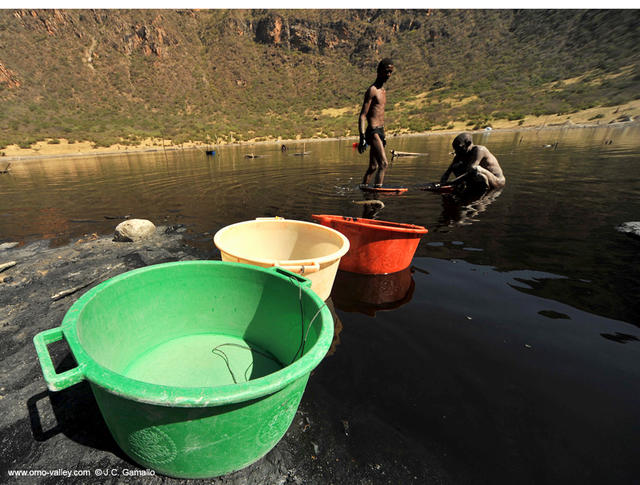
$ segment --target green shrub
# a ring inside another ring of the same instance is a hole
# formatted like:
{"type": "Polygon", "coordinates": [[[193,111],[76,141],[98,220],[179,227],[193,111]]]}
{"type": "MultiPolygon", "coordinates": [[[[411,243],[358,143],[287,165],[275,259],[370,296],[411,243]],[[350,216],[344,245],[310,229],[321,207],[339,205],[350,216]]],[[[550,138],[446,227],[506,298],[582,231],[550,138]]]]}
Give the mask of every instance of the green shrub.
{"type": "Polygon", "coordinates": [[[25,140],[21,140],[17,143],[19,147],[23,149],[27,149],[32,148],[30,147],[38,141],[34,139],[27,139],[25,140]]]}

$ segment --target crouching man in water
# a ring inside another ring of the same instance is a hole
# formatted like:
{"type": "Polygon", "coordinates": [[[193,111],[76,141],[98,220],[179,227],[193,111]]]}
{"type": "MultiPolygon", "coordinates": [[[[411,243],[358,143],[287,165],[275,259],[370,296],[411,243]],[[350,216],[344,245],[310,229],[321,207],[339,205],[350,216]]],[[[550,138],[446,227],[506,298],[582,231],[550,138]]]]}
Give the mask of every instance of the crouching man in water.
{"type": "Polygon", "coordinates": [[[380,61],[377,68],[377,77],[375,81],[366,91],[362,108],[359,117],[358,124],[360,139],[358,146],[359,153],[363,153],[368,143],[371,147],[368,168],[364,175],[362,182],[363,187],[368,185],[373,174],[377,171],[375,179],[375,187],[381,187],[388,164],[384,148],[386,144],[384,129],[384,112],[386,101],[386,91],[383,85],[390,77],[394,69],[392,59],[385,58],[380,61]]]}
{"type": "Polygon", "coordinates": [[[486,147],[473,144],[472,138],[469,133],[460,133],[454,140],[452,144],[455,154],[453,161],[442,176],[438,187],[442,185],[452,185],[464,192],[470,191],[475,193],[504,188],[506,180],[497,159],[486,147]],[[452,181],[446,182],[452,173],[456,176],[452,181]]]}

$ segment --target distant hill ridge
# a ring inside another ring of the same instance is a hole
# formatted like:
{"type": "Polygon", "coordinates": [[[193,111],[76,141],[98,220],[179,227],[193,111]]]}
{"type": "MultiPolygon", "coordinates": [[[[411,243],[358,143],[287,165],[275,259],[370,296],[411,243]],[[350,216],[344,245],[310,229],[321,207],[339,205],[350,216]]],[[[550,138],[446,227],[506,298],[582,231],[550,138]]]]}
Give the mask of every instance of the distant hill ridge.
{"type": "Polygon", "coordinates": [[[640,97],[640,10],[422,10],[0,10],[0,147],[16,142],[25,147],[42,139],[90,140],[105,146],[123,139],[130,144],[152,135],[180,142],[349,135],[356,133],[356,117],[365,88],[375,79],[375,66],[382,57],[393,57],[397,68],[389,84],[388,128],[390,132],[421,131],[446,127],[452,120],[465,121],[469,127],[481,126],[499,118],[517,120],[529,114],[569,113],[594,106],[621,104],[640,97]]]}

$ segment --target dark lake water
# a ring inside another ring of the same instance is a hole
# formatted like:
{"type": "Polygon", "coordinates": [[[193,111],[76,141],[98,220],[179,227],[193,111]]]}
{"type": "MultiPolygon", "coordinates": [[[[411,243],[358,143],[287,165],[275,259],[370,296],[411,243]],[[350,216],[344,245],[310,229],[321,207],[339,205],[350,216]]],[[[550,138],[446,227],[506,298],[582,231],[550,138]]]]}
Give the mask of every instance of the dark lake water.
{"type": "MultiPolygon", "coordinates": [[[[453,477],[474,483],[638,483],[637,453],[640,448],[640,240],[615,229],[624,222],[640,220],[640,126],[494,132],[473,135],[476,143],[485,145],[498,157],[507,178],[506,188],[496,198],[463,205],[446,196],[417,190],[418,185],[437,180],[449,164],[452,135],[391,137],[386,148],[427,154],[394,160],[384,182],[411,188],[405,195],[379,196],[385,205],[376,218],[422,225],[430,229],[418,248],[411,270],[389,277],[361,278],[339,273],[331,300],[337,310],[338,347],[317,370],[309,384],[326,388],[325,397],[354,422],[361,409],[404,435],[417,454],[437,452],[453,477]]],[[[50,239],[52,245],[63,245],[90,233],[109,234],[124,214],[161,224],[185,224],[185,240],[217,259],[211,236],[223,226],[256,217],[275,216],[311,221],[311,214],[363,215],[363,194],[357,188],[369,159],[352,148],[352,140],[305,143],[306,156],[294,156],[304,145],[292,143],[284,154],[277,145],[219,147],[215,156],[193,151],[13,162],[10,174],[0,176],[0,242],[50,239]]]]}

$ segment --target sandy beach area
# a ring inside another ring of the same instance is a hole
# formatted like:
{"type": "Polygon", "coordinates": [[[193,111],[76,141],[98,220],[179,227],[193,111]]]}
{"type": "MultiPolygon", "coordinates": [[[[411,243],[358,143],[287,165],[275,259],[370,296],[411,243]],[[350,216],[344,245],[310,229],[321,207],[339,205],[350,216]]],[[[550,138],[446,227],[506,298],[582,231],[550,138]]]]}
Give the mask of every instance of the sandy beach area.
{"type": "MultiPolygon", "coordinates": [[[[357,139],[357,136],[348,136],[337,138],[319,135],[313,138],[282,139],[269,137],[244,141],[222,142],[212,144],[200,142],[192,142],[175,145],[168,139],[150,138],[137,145],[118,144],[107,147],[94,147],[92,142],[86,141],[70,143],[65,139],[40,141],[27,148],[21,148],[17,145],[10,145],[0,150],[0,171],[3,167],[3,163],[32,159],[104,155],[181,150],[198,150],[205,151],[223,145],[271,144],[278,143],[300,143],[340,139],[357,139]]],[[[521,120],[493,120],[488,123],[493,130],[514,130],[606,126],[640,120],[640,99],[622,105],[593,108],[569,114],[560,114],[541,116],[527,116],[521,120]]],[[[408,130],[388,130],[388,136],[401,135],[449,135],[463,131],[473,131],[464,121],[451,122],[445,127],[435,127],[429,132],[412,132],[408,130]]]]}

